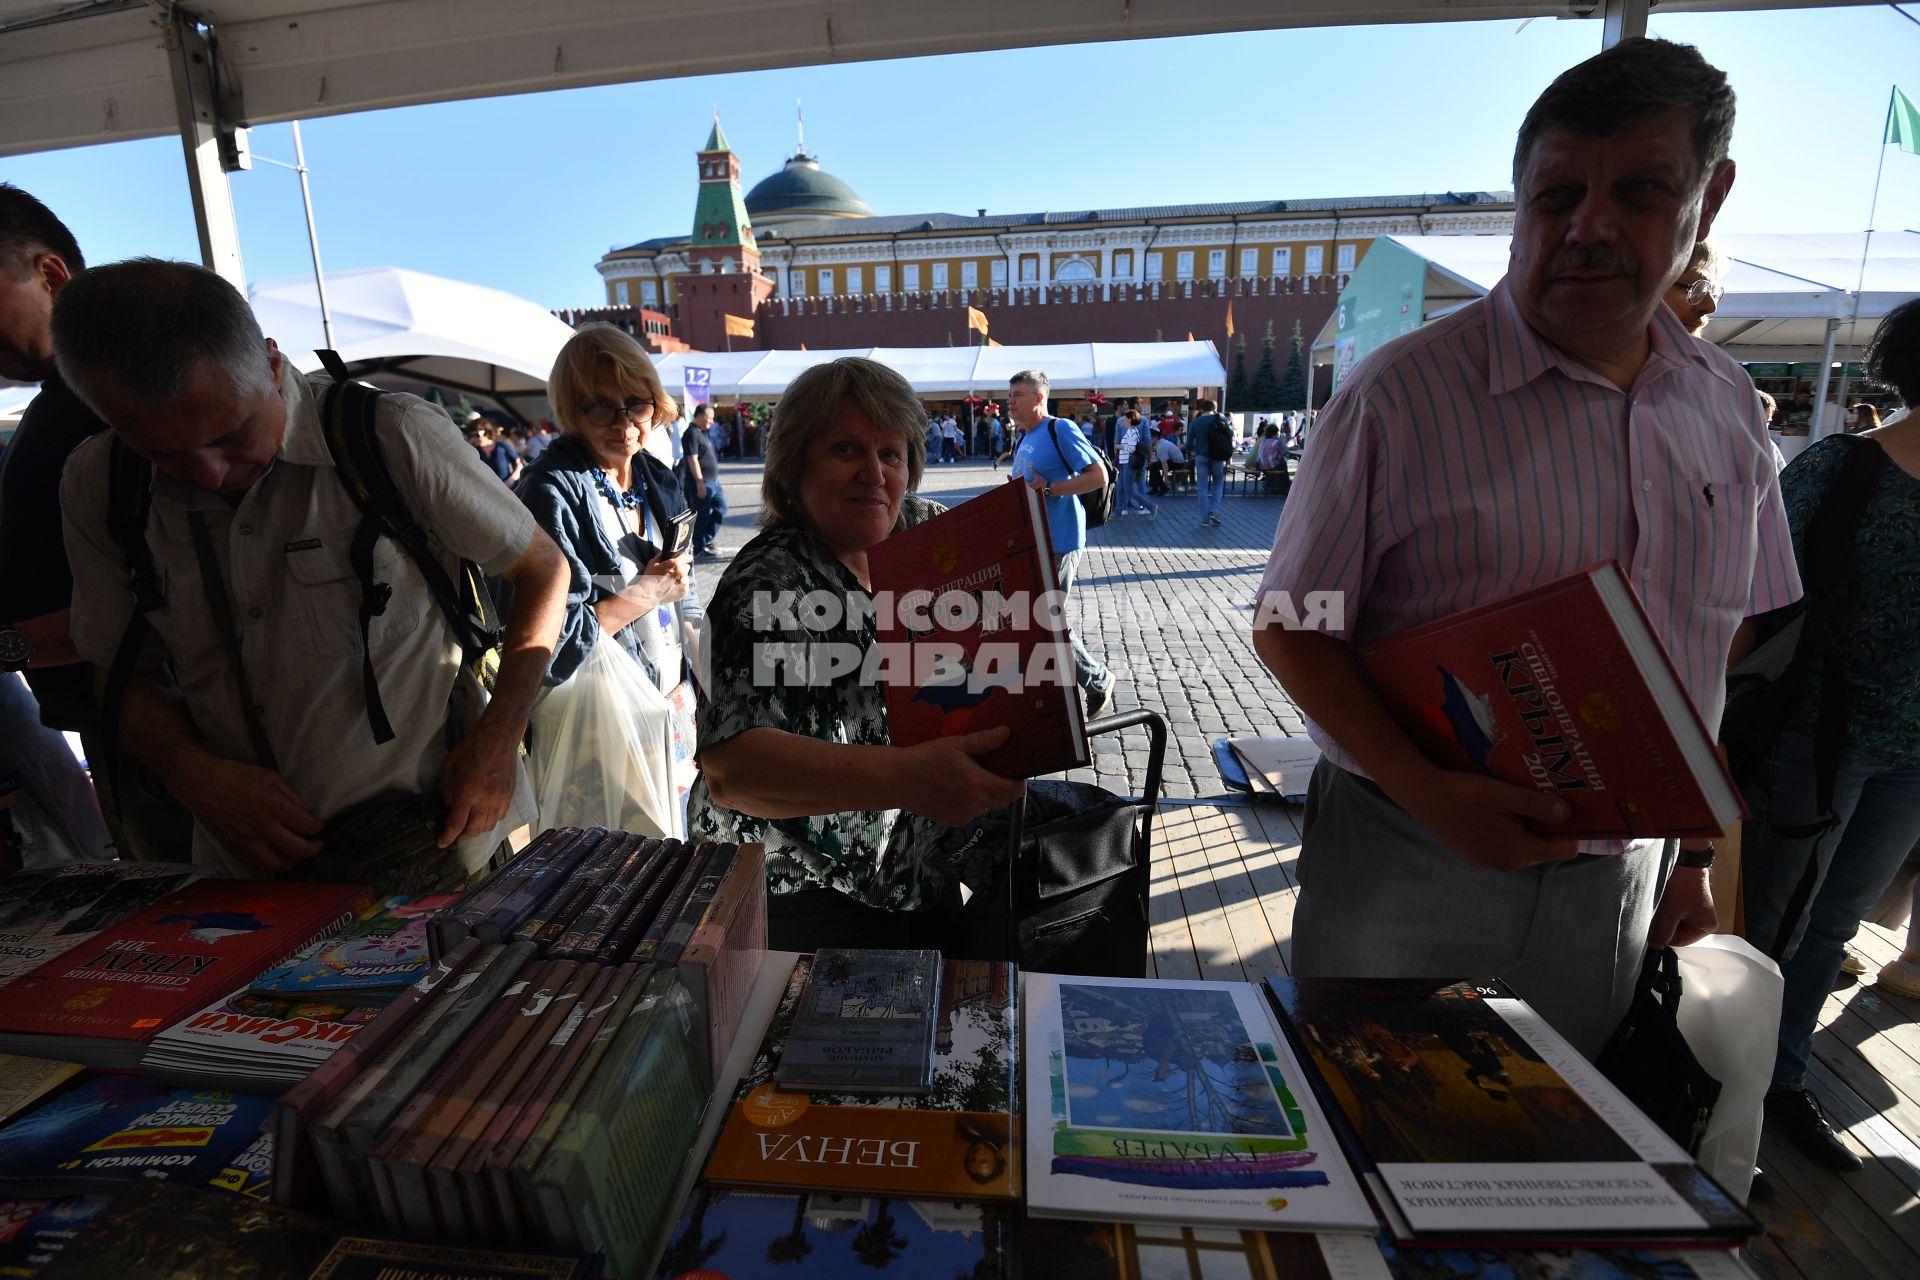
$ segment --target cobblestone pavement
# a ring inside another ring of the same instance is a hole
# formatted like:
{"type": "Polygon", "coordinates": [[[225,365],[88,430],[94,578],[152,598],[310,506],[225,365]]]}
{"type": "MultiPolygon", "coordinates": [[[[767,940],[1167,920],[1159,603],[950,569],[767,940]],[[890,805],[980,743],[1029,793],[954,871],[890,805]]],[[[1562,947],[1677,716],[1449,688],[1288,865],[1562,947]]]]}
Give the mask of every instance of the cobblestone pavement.
{"type": "MultiPolygon", "coordinates": [[[[1162,794],[1175,798],[1226,795],[1211,755],[1211,740],[1228,735],[1270,736],[1305,732],[1299,712],[1255,655],[1250,636],[1253,598],[1273,537],[1282,500],[1228,486],[1220,529],[1199,526],[1199,498],[1191,492],[1161,498],[1157,517],[1116,517],[1091,534],[1069,616],[1081,637],[1118,677],[1113,711],[1147,707],[1167,718],[1170,732],[1162,794]]],[[[752,537],[759,512],[760,465],[728,462],[722,468],[731,510],[717,538],[722,562],[699,566],[708,594],[730,555],[752,537]]],[[[1094,767],[1070,774],[1126,795],[1143,790],[1148,759],[1146,731],[1137,729],[1094,738],[1094,767]]],[[[978,495],[1006,478],[1006,471],[971,461],[927,466],[921,495],[951,505],[978,495]]]]}

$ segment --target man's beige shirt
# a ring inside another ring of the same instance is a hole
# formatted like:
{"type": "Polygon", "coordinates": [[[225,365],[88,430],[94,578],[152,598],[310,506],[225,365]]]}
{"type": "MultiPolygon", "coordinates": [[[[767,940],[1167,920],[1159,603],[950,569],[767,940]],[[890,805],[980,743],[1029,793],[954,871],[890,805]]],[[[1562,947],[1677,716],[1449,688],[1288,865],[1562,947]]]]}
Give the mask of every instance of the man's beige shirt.
{"type": "MultiPolygon", "coordinates": [[[[189,528],[188,513],[203,512],[224,576],[246,672],[281,772],[317,818],[324,820],[357,803],[387,794],[437,791],[451,721],[468,725],[478,713],[481,690],[461,669],[460,648],[418,570],[397,543],[383,536],[375,547],[374,578],[393,587],[392,600],[369,630],[379,691],[396,737],[376,746],[367,718],[358,614],[361,591],[348,552],[361,516],[334,469],[318,417],[317,396],[328,383],[309,380],[287,363],[279,391],[287,407],[287,430],[273,465],[237,505],[156,472],[147,535],[166,602],[148,616],[155,632],[141,669],[181,691],[196,731],[209,750],[226,758],[255,764],[238,688],[214,626],[189,528]]],[[[451,573],[463,557],[496,574],[519,558],[536,531],[532,515],[468,446],[442,411],[413,396],[387,394],[378,403],[376,438],[399,490],[451,573]]],[[[79,652],[98,667],[111,665],[133,608],[125,561],[105,522],[110,434],[103,432],[72,453],[60,488],[67,546],[74,573],[71,634],[79,652]]],[[[494,833],[461,843],[470,864],[492,852],[506,832],[534,818],[523,772],[513,810],[494,833]]],[[[193,859],[219,874],[249,874],[197,824],[193,859]]]]}

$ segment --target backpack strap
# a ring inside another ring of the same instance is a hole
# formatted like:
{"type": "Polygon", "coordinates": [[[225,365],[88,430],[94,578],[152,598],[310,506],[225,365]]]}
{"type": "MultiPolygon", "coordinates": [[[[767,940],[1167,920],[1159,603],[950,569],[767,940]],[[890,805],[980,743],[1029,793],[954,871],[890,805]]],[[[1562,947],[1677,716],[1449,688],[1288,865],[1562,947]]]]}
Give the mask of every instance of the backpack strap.
{"type": "Polygon", "coordinates": [[[393,597],[391,584],[375,580],[373,559],[375,546],[382,535],[394,539],[413,561],[460,644],[464,662],[470,663],[498,644],[502,628],[478,567],[462,560],[459,584],[444,568],[420,525],[415,521],[385,461],[375,433],[377,406],[383,392],[367,383],[351,379],[336,352],[320,350],[317,354],[334,381],[323,397],[321,412],[323,434],[339,478],[362,515],[350,548],[350,560],[361,587],[360,621],[363,650],[363,686],[370,725],[376,744],[392,740],[395,735],[379,694],[369,638],[372,619],[382,615],[393,597]]]}
{"type": "Polygon", "coordinates": [[[152,465],[129,448],[118,435],[109,433],[106,525],[122,556],[134,605],[108,673],[101,697],[101,721],[108,748],[105,765],[111,777],[108,799],[117,813],[131,775],[120,747],[120,718],[133,672],[152,632],[148,614],[166,603],[145,531],[151,511],[152,465]]]}

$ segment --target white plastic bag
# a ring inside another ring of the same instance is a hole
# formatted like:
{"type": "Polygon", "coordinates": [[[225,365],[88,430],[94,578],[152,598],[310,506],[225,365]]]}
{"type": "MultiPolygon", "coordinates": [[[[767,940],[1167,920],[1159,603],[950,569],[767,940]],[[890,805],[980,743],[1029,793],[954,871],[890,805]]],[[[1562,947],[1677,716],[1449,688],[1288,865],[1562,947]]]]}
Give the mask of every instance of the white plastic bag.
{"type": "Polygon", "coordinates": [[[1737,935],[1713,934],[1677,951],[1683,990],[1677,1016],[1679,1029],[1704,1069],[1722,1082],[1722,1091],[1697,1154],[1696,1161],[1742,1203],[1747,1197],[1760,1138],[1763,1098],[1772,1077],[1784,984],[1777,964],[1737,935]]]}
{"type": "Polygon", "coordinates": [[[548,691],[533,713],[531,764],[541,827],[598,826],[656,836],[674,836],[671,710],[666,700],[636,660],[617,642],[604,635],[566,682],[548,691]]]}

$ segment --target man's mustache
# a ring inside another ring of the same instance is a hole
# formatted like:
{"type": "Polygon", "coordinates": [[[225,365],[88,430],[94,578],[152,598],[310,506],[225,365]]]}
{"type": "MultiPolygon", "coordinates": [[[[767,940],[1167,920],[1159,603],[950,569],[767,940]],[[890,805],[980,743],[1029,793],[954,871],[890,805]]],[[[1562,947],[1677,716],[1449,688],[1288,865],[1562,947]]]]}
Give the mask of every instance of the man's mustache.
{"type": "Polygon", "coordinates": [[[1549,277],[1572,273],[1601,273],[1619,275],[1632,275],[1637,273],[1638,265],[1635,260],[1615,248],[1607,246],[1587,246],[1566,248],[1554,255],[1548,262],[1545,274],[1549,277]]]}

